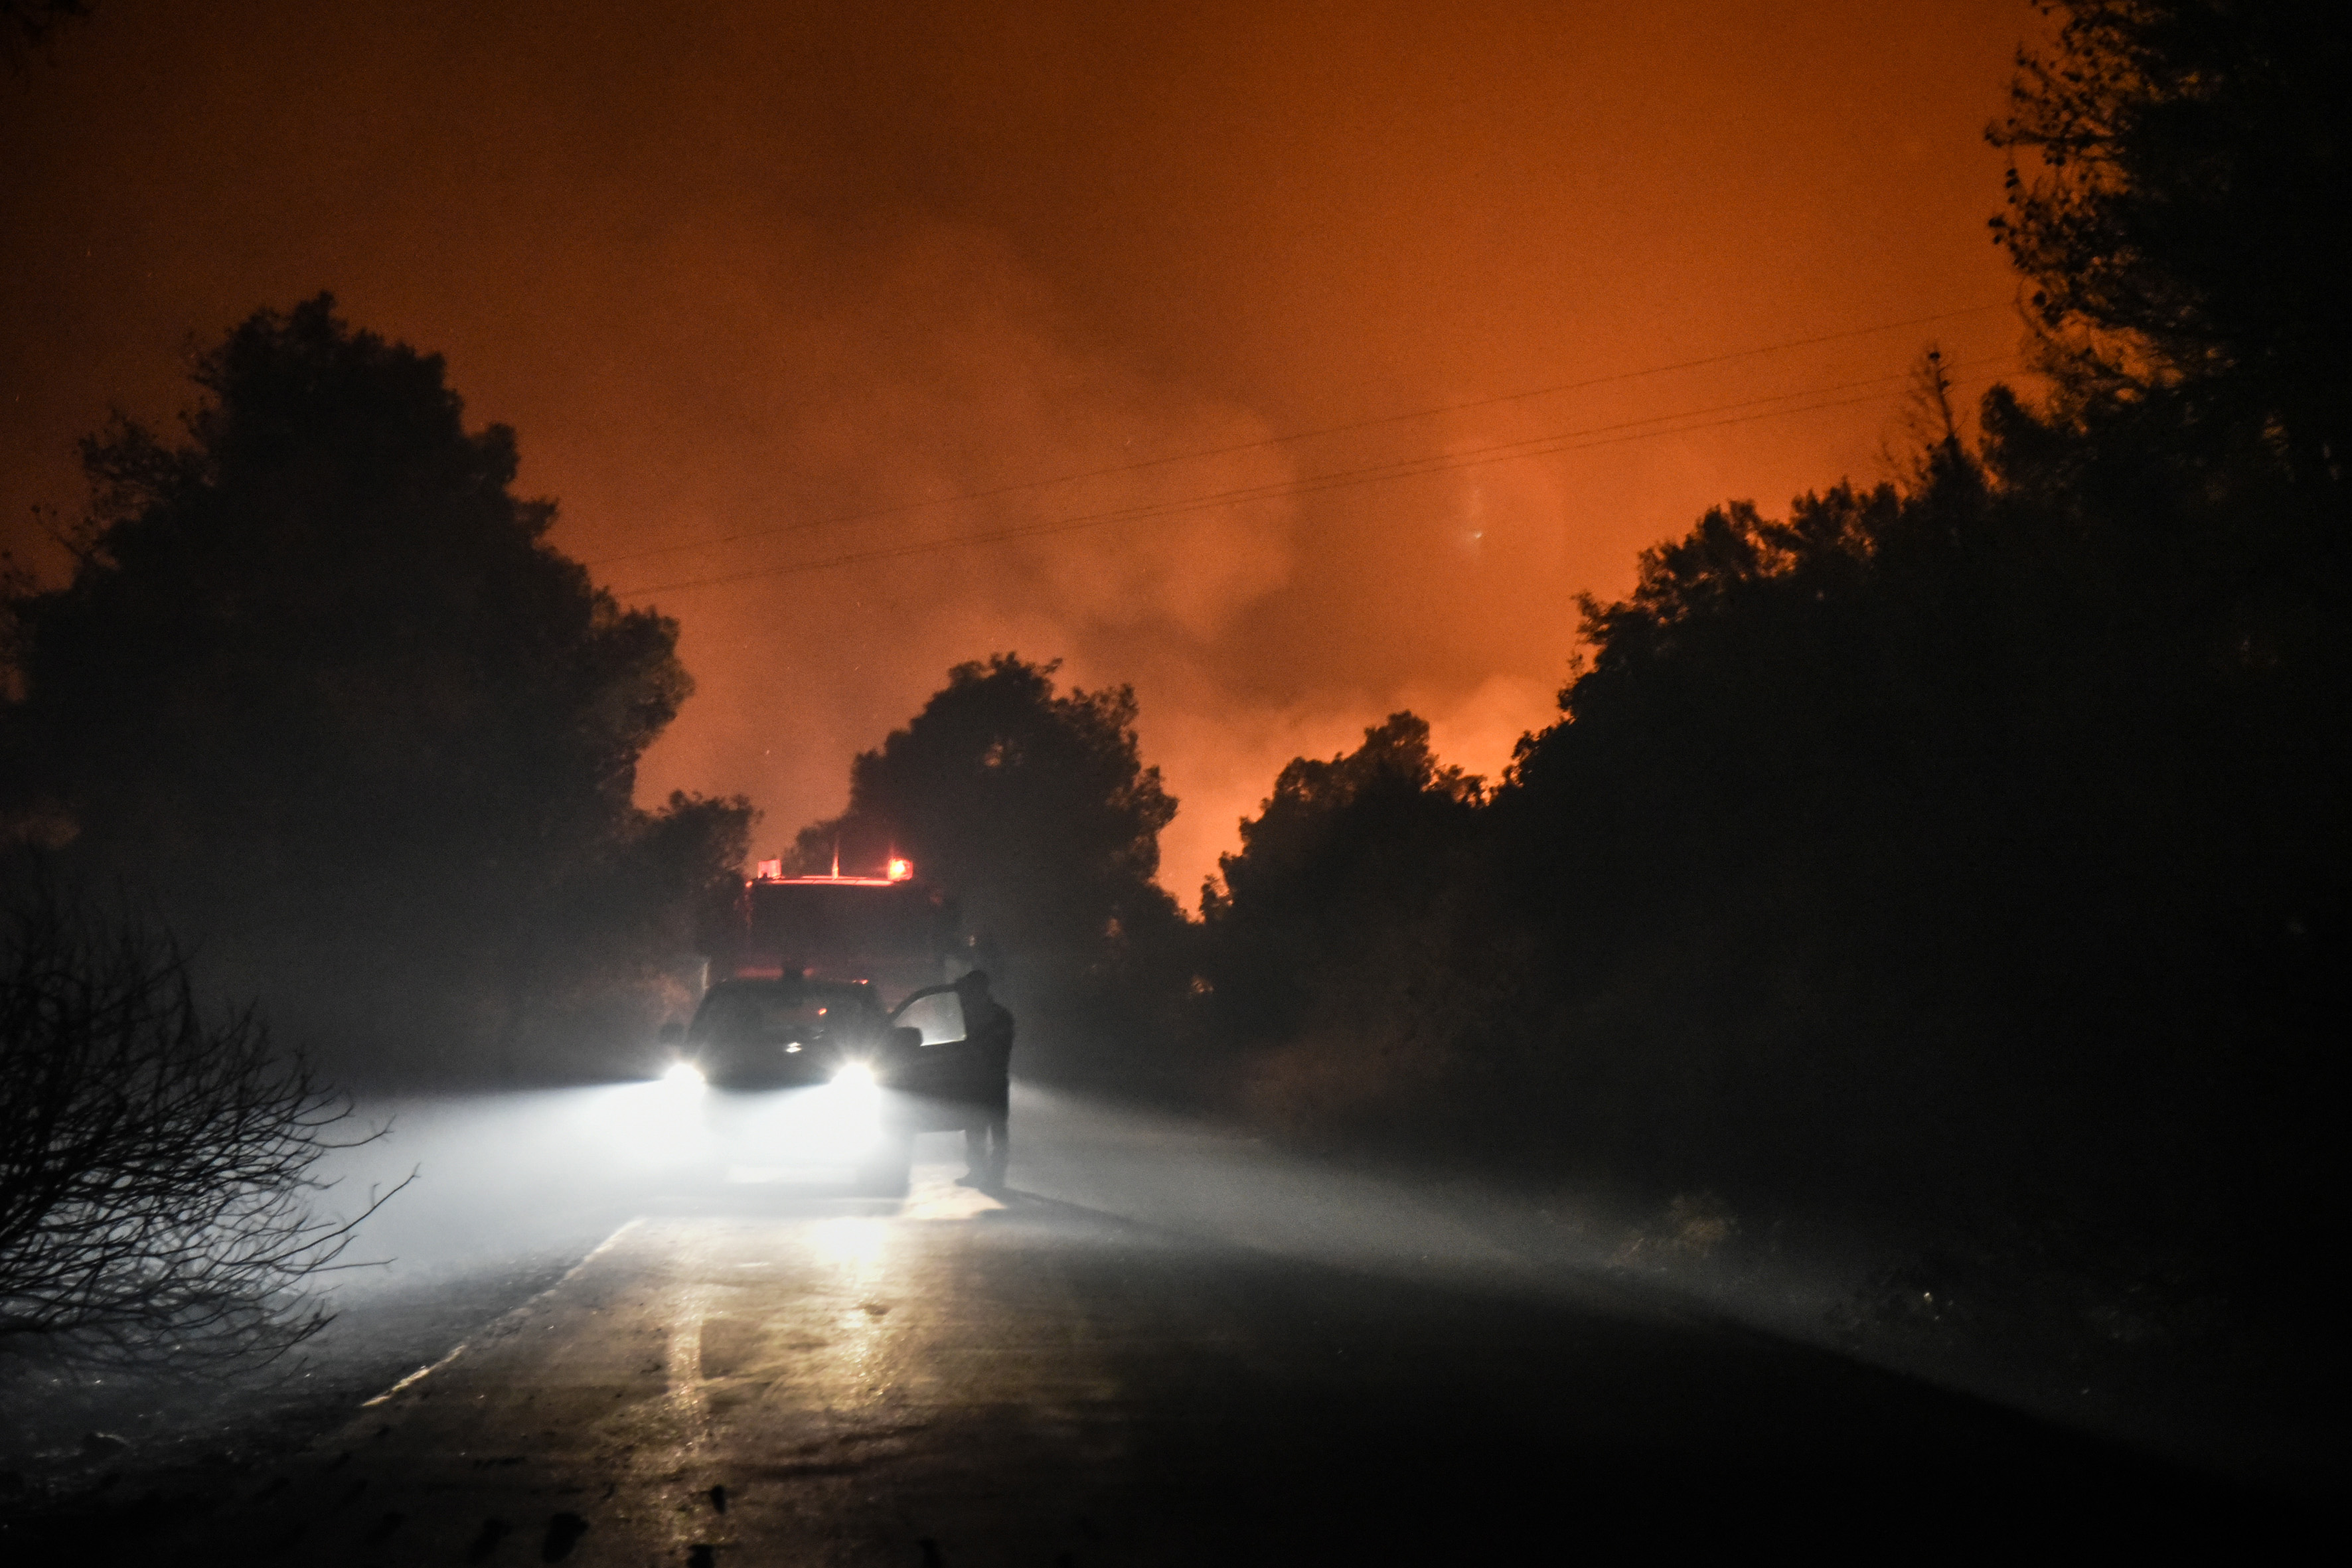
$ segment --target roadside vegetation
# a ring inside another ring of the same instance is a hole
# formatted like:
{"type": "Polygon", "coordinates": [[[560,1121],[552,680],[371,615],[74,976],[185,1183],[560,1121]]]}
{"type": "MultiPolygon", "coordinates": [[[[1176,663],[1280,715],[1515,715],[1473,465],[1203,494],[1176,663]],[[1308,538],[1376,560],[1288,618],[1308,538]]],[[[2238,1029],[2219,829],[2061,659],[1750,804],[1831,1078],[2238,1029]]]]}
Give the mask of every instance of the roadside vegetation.
{"type": "MultiPolygon", "coordinates": [[[[1630,597],[1582,605],[1585,652],[1560,695],[1560,715],[1491,784],[1441,766],[1417,716],[1392,714],[1351,753],[1287,766],[1191,923],[1133,922],[1098,897],[1070,911],[1129,989],[1095,1012],[1090,1059],[1051,1047],[1030,1068],[1189,1097],[1323,1146],[1353,1143],[1767,1224],[1790,1214],[1916,1238],[1969,1284],[2086,1279],[2181,1328],[2313,1308],[2342,1188],[2326,1077],[2345,1035],[2352,668],[2347,668],[2347,185],[2342,31],[2322,7],[2132,3],[2065,5],[2053,51],[2021,62],[2011,116],[1990,133],[2019,160],[2008,210],[1993,226],[2017,264],[2047,395],[1996,388],[1972,411],[1955,408],[1932,353],[1920,364],[1926,438],[1902,483],[1830,486],[1778,515],[1730,503],[1644,554],[1630,597]]],[[[929,824],[999,739],[983,727],[911,787],[878,784],[927,721],[1018,672],[1033,715],[1051,709],[1041,670],[1004,659],[959,671],[916,727],[860,762],[853,816],[929,824]]],[[[1148,865],[1141,817],[1105,864],[1148,865]]]]}
{"type": "Polygon", "coordinates": [[[509,428],[467,429],[440,360],[350,326],[323,294],[287,312],[259,311],[195,362],[197,401],[176,440],[121,419],[82,446],[91,500],[87,514],[53,530],[76,563],[69,582],[45,590],[19,573],[0,584],[0,618],[14,689],[0,710],[0,838],[49,847],[59,876],[84,887],[133,887],[203,961],[205,982],[220,994],[263,996],[281,1028],[311,1041],[345,1082],[509,1080],[611,1070],[654,1026],[707,903],[738,875],[751,815],[743,801],[677,796],[654,812],[634,804],[635,762],[691,692],[669,618],[621,606],[546,540],[554,504],[512,494],[519,454],[509,428]]]}
{"type": "Polygon", "coordinates": [[[1835,1211],[1939,1236],[1994,1270],[2085,1268],[2179,1300],[2315,1303],[2341,1168],[2325,1083],[2344,1036],[2352,687],[2347,658],[2347,227],[2342,29],[2317,6],[2068,5],[2053,53],[2021,64],[2011,117],[1991,133],[2020,163],[1997,229],[2018,266],[2050,395],[2035,406],[1998,387],[1963,421],[1929,359],[1921,387],[1932,435],[1907,482],[1804,495],[1781,518],[1730,504],[1645,554],[1631,597],[1582,605],[1586,650],[1551,728],[1526,738],[1508,774],[1485,793],[1433,763],[1417,720],[1396,715],[1349,756],[1287,768],[1208,902],[1185,1047],[1244,1084],[1240,1103],[1277,1125],[1577,1176],[1651,1194],[1717,1191],[1746,1211],[1835,1211]]]}
{"type": "Polygon", "coordinates": [[[371,1139],[344,1098],[319,1085],[299,1056],[279,1051],[256,1013],[210,1010],[199,1003],[184,955],[152,922],[64,897],[19,856],[0,923],[0,1396],[13,1394],[26,1366],[247,1371],[304,1342],[328,1321],[312,1287],[340,1263],[354,1226],[389,1194],[372,1194],[343,1218],[317,1217],[315,1167],[328,1153],[371,1139]]]}

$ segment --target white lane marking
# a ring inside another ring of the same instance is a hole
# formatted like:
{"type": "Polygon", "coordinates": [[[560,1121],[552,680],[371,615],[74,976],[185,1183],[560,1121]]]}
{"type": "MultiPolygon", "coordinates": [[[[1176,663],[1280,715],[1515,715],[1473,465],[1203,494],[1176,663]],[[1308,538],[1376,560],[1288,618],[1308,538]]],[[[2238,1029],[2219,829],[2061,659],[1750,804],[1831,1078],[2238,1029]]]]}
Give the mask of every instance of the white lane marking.
{"type": "Polygon", "coordinates": [[[362,1409],[383,1405],[433,1373],[445,1368],[463,1354],[467,1347],[467,1342],[461,1342],[457,1346],[438,1361],[420,1368],[402,1378],[382,1394],[362,1402],[362,1409]]]}
{"type": "Polygon", "coordinates": [[[677,1279],[668,1298],[669,1326],[663,1364],[666,1386],[662,1405],[676,1439],[650,1478],[675,1554],[688,1554],[698,1542],[710,1541],[702,1508],[695,1499],[713,1478],[704,1472],[717,1447],[703,1374],[702,1339],[714,1292],[709,1279],[716,1247],[708,1223],[686,1228],[668,1264],[677,1279]]]}
{"type": "Polygon", "coordinates": [[[687,1458],[708,1446],[711,1434],[710,1416],[702,1372],[702,1337],[711,1293],[707,1286],[698,1282],[689,1284],[677,1299],[665,1361],[667,1403],[682,1432],[680,1447],[687,1458]]]}
{"type": "MultiPolygon", "coordinates": [[[[584,1256],[555,1283],[492,1321],[488,1328],[520,1320],[542,1301],[580,1275],[593,1261],[616,1244],[623,1236],[643,1222],[641,1216],[625,1223],[584,1256]]],[[[441,1371],[461,1356],[473,1342],[469,1340],[462,1341],[442,1358],[403,1377],[380,1394],[361,1402],[360,1409],[381,1405],[435,1372],[441,1371]]]]}

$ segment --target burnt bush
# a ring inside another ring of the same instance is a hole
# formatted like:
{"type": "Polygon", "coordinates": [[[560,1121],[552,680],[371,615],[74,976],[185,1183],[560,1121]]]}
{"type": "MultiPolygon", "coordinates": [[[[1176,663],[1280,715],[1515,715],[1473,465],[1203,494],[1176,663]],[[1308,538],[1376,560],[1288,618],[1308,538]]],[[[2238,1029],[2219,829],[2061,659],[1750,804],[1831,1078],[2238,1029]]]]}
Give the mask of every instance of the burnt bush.
{"type": "Polygon", "coordinates": [[[315,1334],[329,1319],[308,1285],[341,1262],[357,1221],[317,1218],[315,1167],[323,1155],[379,1135],[354,1125],[348,1100],[318,1083],[299,1055],[279,1051],[257,1012],[203,1006],[185,953],[159,924],[70,897],[37,877],[0,907],[0,1352],[177,1367],[239,1365],[278,1355],[315,1334]]]}

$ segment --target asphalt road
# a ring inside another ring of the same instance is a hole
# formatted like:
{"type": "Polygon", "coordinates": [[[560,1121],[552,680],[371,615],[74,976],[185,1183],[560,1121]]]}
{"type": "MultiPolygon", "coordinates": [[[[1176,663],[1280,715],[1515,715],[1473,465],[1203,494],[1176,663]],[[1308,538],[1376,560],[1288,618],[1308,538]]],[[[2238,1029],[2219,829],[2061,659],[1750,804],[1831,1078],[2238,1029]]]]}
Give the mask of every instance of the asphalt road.
{"type": "Polygon", "coordinates": [[[743,1185],[715,1195],[600,1191],[634,1213],[554,1286],[462,1336],[304,1448],[166,1499],[151,1533],[58,1559],[380,1564],[1135,1563],[1618,1561],[1795,1547],[1838,1559],[1980,1561],[2088,1551],[2101,1561],[2199,1541],[2238,1552],[2310,1521],[2221,1481],[1771,1336],[1510,1245],[1412,1187],[1340,1179],[1239,1144],[1028,1095],[1017,1113],[1013,1191],[998,1200],[956,1186],[949,1141],[932,1140],[904,1203],[845,1200],[793,1185],[743,1185]]]}

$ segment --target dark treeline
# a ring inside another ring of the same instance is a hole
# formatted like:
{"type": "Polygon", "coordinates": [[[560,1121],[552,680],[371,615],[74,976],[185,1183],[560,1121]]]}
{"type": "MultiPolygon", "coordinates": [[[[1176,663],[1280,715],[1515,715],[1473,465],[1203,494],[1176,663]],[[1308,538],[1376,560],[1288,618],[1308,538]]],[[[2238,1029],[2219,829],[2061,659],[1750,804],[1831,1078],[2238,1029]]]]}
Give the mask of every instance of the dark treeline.
{"type": "Polygon", "coordinates": [[[2332,1128],[2317,1097],[2343,1016],[2341,673],[2328,649],[2281,646],[2323,607],[2284,552],[2263,584],[2205,569],[2225,519],[2085,505],[2092,467],[2118,458],[2110,432],[2096,452],[1996,398],[1979,452],[1944,451],[1918,487],[1804,498],[1783,522],[1734,506],[1646,556],[1635,595],[1586,613],[1592,662],[1563,693],[1564,721],[1525,742],[1510,777],[1488,795],[1432,764],[1420,721],[1395,715],[1349,757],[1288,768],[1207,906],[1194,1048],[1233,1053],[1262,1113],[1323,1132],[1355,1131],[1633,1184],[2018,1220],[2155,1239],[2309,1224],[2332,1128]],[[2150,524],[2204,548],[2150,548],[2150,524]]]}
{"type": "Polygon", "coordinates": [[[845,836],[874,861],[890,837],[1001,910],[1023,999],[1050,1014],[1030,1069],[1162,1086],[1299,1132],[1613,1188],[1643,1202],[1710,1189],[1738,1210],[1884,1225],[2027,1266],[2054,1262],[2194,1291],[2254,1264],[2273,1281],[2310,1268],[2336,1211],[2329,1072],[2346,1029],[2347,754],[2345,279],[2352,277],[2340,28],[2324,8],[2213,3],[2070,5],[2052,53],[2021,62],[2010,118],[1991,132],[2021,163],[1995,236],[2019,266],[2048,393],[2032,404],[1998,387],[1963,421],[1932,353],[1921,363],[1922,447],[1904,482],[1803,496],[1782,519],[1729,504],[1644,555],[1630,597],[1582,605],[1586,653],[1547,728],[1492,788],[1436,763],[1418,717],[1394,714],[1347,756],[1290,763],[1191,924],[1154,913],[1144,880],[1168,804],[1137,759],[1131,698],[1055,694],[1046,670],[1005,658],[959,669],[924,714],[856,767],[850,816],[803,835],[803,858],[820,864],[845,836]],[[1049,986],[1019,959],[1057,952],[1049,986]]]}
{"type": "Polygon", "coordinates": [[[439,359],[349,327],[322,295],[285,314],[260,311],[196,362],[199,399],[176,442],[120,419],[82,447],[93,498],[87,515],[55,531],[75,560],[69,582],[45,591],[19,571],[0,584],[13,690],[0,709],[0,834],[12,900],[29,884],[131,905],[175,931],[216,994],[264,999],[284,1038],[312,1043],[347,1081],[593,1071],[583,1037],[632,1052],[660,1013],[662,967],[691,950],[701,907],[732,883],[750,826],[744,803],[677,797],[651,814],[632,803],[635,762],[691,689],[667,618],[622,607],[545,540],[554,507],[512,495],[517,448],[504,426],[467,432],[439,359]]]}
{"type": "Polygon", "coordinates": [[[1524,740],[1510,774],[1489,793],[1432,763],[1420,721],[1397,714],[1348,757],[1290,765],[1205,905],[1184,1038],[1265,1115],[1327,1136],[1353,1134],[1666,1192],[1711,1186],[1739,1200],[1928,1219],[1996,1244],[2301,1270],[2316,1259],[2293,1239],[2335,1215],[2329,1072],[2346,1032],[2347,748],[2345,279],[2352,276],[2340,26],[2319,6],[2071,5],[2053,54],[2021,63],[2011,118],[1991,134],[2025,160],[1996,231],[2021,270],[2051,395],[2036,407],[1997,387],[1965,439],[1931,356],[1921,391],[1933,432],[1908,482],[1805,496],[1780,520],[1733,504],[1644,555],[1630,598],[1583,605],[1588,657],[1562,694],[1560,722],[1524,740]]]}

